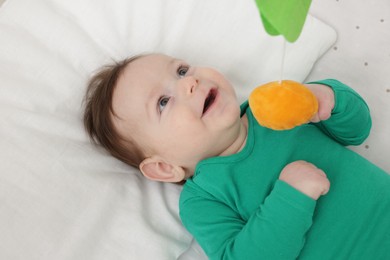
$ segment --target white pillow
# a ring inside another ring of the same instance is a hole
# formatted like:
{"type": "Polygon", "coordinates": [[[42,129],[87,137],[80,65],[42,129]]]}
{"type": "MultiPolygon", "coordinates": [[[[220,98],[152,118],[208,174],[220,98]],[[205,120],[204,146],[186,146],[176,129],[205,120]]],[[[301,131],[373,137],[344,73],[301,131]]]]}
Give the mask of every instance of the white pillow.
{"type": "MultiPolygon", "coordinates": [[[[241,101],[245,99],[253,87],[261,83],[280,79],[283,38],[268,36],[263,30],[254,1],[218,0],[201,1],[193,0],[137,0],[127,1],[83,0],[73,1],[51,0],[7,0],[0,10],[0,161],[0,196],[2,203],[0,214],[0,259],[175,259],[190,245],[191,237],[180,224],[177,205],[181,187],[173,184],[154,183],[146,180],[135,170],[110,157],[106,152],[91,145],[82,126],[82,108],[81,103],[89,75],[103,64],[142,52],[162,52],[185,59],[193,64],[213,66],[221,70],[235,84],[241,101]]],[[[283,77],[303,81],[316,61],[336,39],[335,31],[310,15],[300,39],[294,45],[288,44],[283,77]]]]}

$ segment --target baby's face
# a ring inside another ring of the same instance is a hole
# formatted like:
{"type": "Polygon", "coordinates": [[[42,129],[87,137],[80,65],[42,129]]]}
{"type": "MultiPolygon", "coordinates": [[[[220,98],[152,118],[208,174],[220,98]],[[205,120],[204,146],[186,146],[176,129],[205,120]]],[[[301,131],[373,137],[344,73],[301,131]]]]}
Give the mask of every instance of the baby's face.
{"type": "Polygon", "coordinates": [[[121,135],[125,136],[132,136],[144,150],[147,156],[158,155],[168,162],[192,171],[199,160],[218,155],[224,155],[235,140],[240,131],[240,113],[239,104],[232,86],[223,75],[211,68],[193,67],[183,61],[164,55],[154,54],[139,58],[127,65],[124,72],[120,77],[113,96],[113,109],[118,117],[113,117],[115,125],[121,135]]]}

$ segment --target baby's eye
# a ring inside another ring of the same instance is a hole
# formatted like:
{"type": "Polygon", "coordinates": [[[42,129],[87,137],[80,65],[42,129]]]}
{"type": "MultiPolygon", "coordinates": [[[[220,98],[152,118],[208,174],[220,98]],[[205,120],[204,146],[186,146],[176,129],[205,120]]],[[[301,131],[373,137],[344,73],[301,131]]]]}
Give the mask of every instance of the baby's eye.
{"type": "Polygon", "coordinates": [[[170,97],[164,96],[162,96],[158,101],[158,109],[160,113],[164,110],[165,106],[168,104],[170,97]]]}
{"type": "Polygon", "coordinates": [[[183,65],[182,65],[177,69],[177,73],[179,77],[184,77],[188,71],[189,70],[189,66],[183,65]]]}

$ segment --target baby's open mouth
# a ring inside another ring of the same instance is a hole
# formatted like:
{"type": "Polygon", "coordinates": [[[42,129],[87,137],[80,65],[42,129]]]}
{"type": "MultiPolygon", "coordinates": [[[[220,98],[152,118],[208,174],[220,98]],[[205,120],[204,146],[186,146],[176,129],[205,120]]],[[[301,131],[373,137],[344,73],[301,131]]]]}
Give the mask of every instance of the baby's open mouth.
{"type": "Polygon", "coordinates": [[[201,114],[205,114],[207,111],[211,106],[214,103],[217,93],[216,89],[211,89],[207,97],[206,97],[203,109],[203,113],[201,114]]]}

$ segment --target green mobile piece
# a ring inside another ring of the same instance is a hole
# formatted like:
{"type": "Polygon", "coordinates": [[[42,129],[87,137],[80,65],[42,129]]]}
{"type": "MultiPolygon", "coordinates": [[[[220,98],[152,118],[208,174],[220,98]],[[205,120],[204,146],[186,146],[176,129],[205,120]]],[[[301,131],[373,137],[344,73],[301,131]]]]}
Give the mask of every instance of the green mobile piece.
{"type": "Polygon", "coordinates": [[[312,0],[255,0],[260,13],[261,18],[265,29],[267,33],[274,36],[279,35],[283,35],[287,41],[292,42],[297,40],[301,32],[308,13],[309,8],[312,0]]]}

